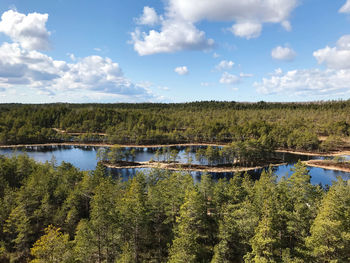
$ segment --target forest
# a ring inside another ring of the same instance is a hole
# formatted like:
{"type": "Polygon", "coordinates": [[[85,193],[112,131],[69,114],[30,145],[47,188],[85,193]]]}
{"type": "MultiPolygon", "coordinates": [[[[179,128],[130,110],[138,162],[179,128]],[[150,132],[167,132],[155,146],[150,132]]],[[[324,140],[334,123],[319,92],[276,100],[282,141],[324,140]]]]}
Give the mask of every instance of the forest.
{"type": "Polygon", "coordinates": [[[237,174],[231,179],[222,179],[215,181],[208,175],[203,175],[199,184],[195,183],[189,174],[156,169],[146,173],[140,173],[126,181],[113,178],[102,164],[93,171],[81,171],[68,163],[56,164],[54,160],[43,164],[36,162],[25,155],[14,157],[0,157],[0,262],[29,262],[34,263],[69,262],[109,262],[242,262],[350,262],[350,184],[340,178],[329,187],[311,185],[309,172],[306,166],[300,162],[295,165],[292,176],[278,181],[272,169],[267,169],[258,180],[253,180],[246,174],[237,174]]]}
{"type": "Polygon", "coordinates": [[[254,144],[262,145],[268,149],[284,149],[325,152],[341,148],[350,135],[350,100],[346,101],[336,101],[305,103],[267,103],[263,101],[256,103],[218,102],[214,101],[170,104],[142,103],[138,104],[65,104],[61,103],[37,105],[15,104],[0,104],[0,144],[4,145],[67,142],[122,144],[146,145],[180,143],[239,143],[247,145],[254,144]]]}

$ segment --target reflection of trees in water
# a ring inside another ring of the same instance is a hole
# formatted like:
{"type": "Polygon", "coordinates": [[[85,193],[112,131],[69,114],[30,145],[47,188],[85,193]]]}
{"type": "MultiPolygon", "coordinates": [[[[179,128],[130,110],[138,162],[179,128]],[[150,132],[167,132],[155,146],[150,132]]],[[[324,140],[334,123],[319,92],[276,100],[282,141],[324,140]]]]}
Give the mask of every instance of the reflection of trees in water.
{"type": "Polygon", "coordinates": [[[96,151],[100,148],[102,147],[90,146],[74,146],[74,149],[79,149],[83,151],[96,151]]]}

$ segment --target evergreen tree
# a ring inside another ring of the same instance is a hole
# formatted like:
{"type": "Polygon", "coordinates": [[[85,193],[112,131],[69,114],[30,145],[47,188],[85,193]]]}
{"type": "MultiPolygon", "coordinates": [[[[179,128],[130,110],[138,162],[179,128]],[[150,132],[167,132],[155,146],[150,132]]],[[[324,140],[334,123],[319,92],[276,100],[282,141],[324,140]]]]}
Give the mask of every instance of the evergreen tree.
{"type": "Polygon", "coordinates": [[[307,238],[306,243],[311,250],[311,254],[314,258],[315,262],[336,262],[341,263],[350,262],[350,186],[349,182],[343,181],[340,177],[334,185],[333,184],[324,198],[323,198],[320,210],[311,228],[311,236],[307,238]]]}
{"type": "Polygon", "coordinates": [[[280,261],[279,259],[281,256],[279,248],[280,244],[280,241],[278,237],[278,232],[276,226],[278,225],[276,217],[276,211],[272,200],[270,198],[267,200],[265,200],[263,208],[263,214],[258,226],[255,230],[255,234],[251,241],[252,252],[247,254],[245,257],[245,262],[264,263],[271,263],[280,261]]]}
{"type": "MultiPolygon", "coordinates": [[[[308,252],[305,243],[305,239],[310,233],[310,227],[317,214],[318,203],[322,193],[320,189],[312,185],[310,181],[311,178],[306,166],[299,161],[292,169],[293,173],[287,181],[288,188],[287,193],[289,206],[286,211],[287,219],[287,229],[285,246],[290,249],[290,256],[301,259],[307,259],[308,252]]],[[[284,210],[281,206],[277,212],[280,214],[284,210]]]]}
{"type": "Polygon", "coordinates": [[[45,234],[38,240],[36,241],[34,245],[31,249],[31,254],[34,258],[30,263],[70,263],[74,262],[74,259],[72,251],[72,245],[67,234],[62,234],[59,228],[49,225],[45,230],[45,234]]]}
{"type": "Polygon", "coordinates": [[[177,219],[178,227],[177,225],[176,236],[170,249],[169,262],[173,263],[184,262],[209,262],[211,258],[211,249],[207,243],[207,237],[208,233],[206,230],[207,213],[204,199],[195,188],[186,192],[185,202],[181,207],[179,216],[177,219]]]}
{"type": "Polygon", "coordinates": [[[131,253],[132,262],[136,262],[136,263],[145,261],[147,257],[146,245],[148,242],[148,227],[149,225],[148,210],[146,206],[145,181],[144,175],[139,174],[131,180],[130,185],[118,205],[118,209],[120,210],[122,237],[124,244],[121,257],[125,257],[131,253]]]}
{"type": "Polygon", "coordinates": [[[91,204],[90,220],[81,225],[76,237],[76,248],[75,246],[76,255],[81,261],[88,260],[100,262],[114,262],[120,252],[121,233],[119,213],[116,209],[116,205],[119,189],[107,178],[102,180],[99,186],[95,189],[91,204]]]}

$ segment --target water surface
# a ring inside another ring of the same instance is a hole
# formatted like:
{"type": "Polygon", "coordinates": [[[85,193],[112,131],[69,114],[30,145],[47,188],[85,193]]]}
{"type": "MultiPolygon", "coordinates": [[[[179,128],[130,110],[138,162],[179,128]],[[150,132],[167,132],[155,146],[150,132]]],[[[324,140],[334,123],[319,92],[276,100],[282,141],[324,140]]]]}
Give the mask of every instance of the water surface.
{"type": "MultiPolygon", "coordinates": [[[[97,164],[96,154],[99,148],[100,147],[88,146],[60,146],[36,146],[16,148],[0,148],[0,154],[10,156],[21,154],[26,154],[37,161],[44,163],[45,162],[55,160],[59,165],[62,161],[71,163],[82,170],[94,170],[97,164]]],[[[334,182],[339,175],[346,180],[350,180],[350,173],[313,167],[309,167],[311,178],[311,183],[316,184],[331,185],[333,180],[334,182]]],[[[289,176],[293,173],[290,170],[298,160],[323,159],[323,156],[309,156],[286,153],[276,153],[276,157],[283,159],[288,164],[276,167],[274,169],[279,179],[283,176],[289,176]]],[[[140,147],[135,149],[136,155],[134,160],[140,162],[145,161],[149,161],[151,158],[163,160],[163,156],[161,155],[157,158],[155,155],[157,148],[153,147],[140,147]]],[[[134,168],[130,169],[111,169],[113,175],[120,177],[124,180],[134,176],[139,171],[146,171],[151,170],[148,168],[134,168]]],[[[179,152],[179,156],[177,160],[180,162],[187,162],[185,151],[186,147],[180,147],[171,147],[171,149],[177,149],[179,152]]],[[[232,177],[234,173],[208,173],[215,179],[232,177]]],[[[263,169],[256,169],[258,170],[248,172],[254,178],[259,178],[259,177],[263,169]]],[[[203,146],[192,147],[190,155],[193,159],[193,163],[198,164],[195,157],[195,149],[203,146]]],[[[195,180],[200,180],[202,172],[190,172],[195,180]]],[[[350,156],[345,156],[346,159],[350,159],[350,156]]],[[[203,164],[208,163],[204,159],[203,164]]]]}

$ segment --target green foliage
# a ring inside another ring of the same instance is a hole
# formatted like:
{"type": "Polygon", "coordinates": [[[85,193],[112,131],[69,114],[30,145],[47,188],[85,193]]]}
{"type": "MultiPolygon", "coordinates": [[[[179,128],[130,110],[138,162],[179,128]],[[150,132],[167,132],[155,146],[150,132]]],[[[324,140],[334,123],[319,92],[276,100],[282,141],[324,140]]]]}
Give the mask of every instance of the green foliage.
{"type": "Polygon", "coordinates": [[[114,262],[120,252],[121,235],[120,220],[119,212],[116,206],[116,202],[119,194],[120,195],[118,187],[114,183],[107,179],[103,179],[99,185],[95,188],[93,197],[91,201],[90,221],[83,220],[79,223],[78,230],[75,238],[76,242],[75,247],[75,251],[76,259],[80,262],[114,262]]]}
{"type": "Polygon", "coordinates": [[[122,161],[125,156],[122,149],[119,145],[115,145],[111,147],[107,155],[109,160],[113,163],[116,163],[122,161]]]}
{"type": "Polygon", "coordinates": [[[177,226],[175,238],[170,249],[169,262],[208,262],[211,254],[210,247],[207,246],[207,241],[208,235],[206,222],[207,212],[203,198],[195,188],[186,192],[184,203],[181,207],[179,216],[177,219],[177,226]]]}
{"type": "Polygon", "coordinates": [[[306,243],[311,250],[311,254],[314,258],[314,262],[349,262],[350,258],[350,183],[343,181],[340,177],[338,180],[330,189],[323,199],[319,212],[311,227],[311,236],[308,237],[306,243]]]}
{"type": "Polygon", "coordinates": [[[72,245],[67,234],[62,234],[59,228],[49,225],[45,230],[45,235],[41,236],[39,240],[36,241],[34,245],[31,249],[31,254],[34,258],[30,263],[67,263],[74,262],[74,258],[72,252],[72,245]]]}
{"type": "Polygon", "coordinates": [[[340,101],[312,103],[254,103],[218,102],[212,101],[177,104],[59,104],[33,105],[7,104],[0,105],[0,144],[17,144],[63,142],[81,142],[85,143],[100,142],[115,144],[158,144],[181,143],[244,143],[245,148],[253,151],[261,145],[268,151],[278,148],[288,148],[300,150],[326,150],[333,146],[326,142],[321,145],[318,136],[349,136],[350,126],[350,118],[348,114],[350,107],[349,101],[340,101]]]}
{"type": "Polygon", "coordinates": [[[306,166],[300,162],[295,165],[289,178],[283,178],[278,182],[272,168],[263,172],[259,180],[254,181],[247,175],[236,175],[230,180],[213,181],[209,175],[204,174],[200,182],[195,184],[190,174],[155,169],[146,174],[142,173],[125,182],[112,179],[100,163],[93,172],[82,172],[66,162],[58,165],[53,163],[39,164],[25,157],[2,158],[0,160],[0,178],[1,182],[0,201],[0,262],[7,262],[166,262],[340,262],[350,262],[350,183],[339,179],[326,191],[310,183],[310,176],[306,166]]]}

